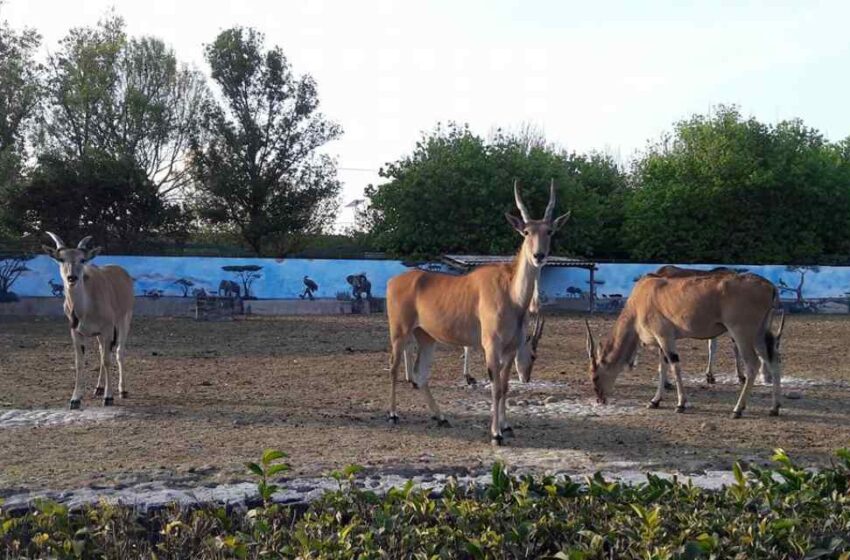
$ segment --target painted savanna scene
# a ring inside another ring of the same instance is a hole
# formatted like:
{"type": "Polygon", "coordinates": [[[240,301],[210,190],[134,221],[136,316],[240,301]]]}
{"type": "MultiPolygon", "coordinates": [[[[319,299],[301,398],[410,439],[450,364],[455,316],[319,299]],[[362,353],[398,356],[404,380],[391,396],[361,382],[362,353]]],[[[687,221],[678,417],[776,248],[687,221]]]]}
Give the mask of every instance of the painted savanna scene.
{"type": "Polygon", "coordinates": [[[846,5],[779,6],[750,1],[718,7],[569,3],[235,3],[0,1],[0,558],[595,559],[850,559],[850,142],[847,107],[846,5]]]}

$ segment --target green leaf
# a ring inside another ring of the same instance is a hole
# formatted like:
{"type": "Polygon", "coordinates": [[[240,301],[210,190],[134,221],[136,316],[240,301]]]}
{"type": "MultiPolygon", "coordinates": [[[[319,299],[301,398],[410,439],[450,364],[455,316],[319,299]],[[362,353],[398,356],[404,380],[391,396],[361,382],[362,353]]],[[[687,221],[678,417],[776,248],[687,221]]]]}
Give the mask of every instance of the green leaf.
{"type": "Polygon", "coordinates": [[[262,456],[261,462],[265,465],[269,465],[274,460],[282,458],[287,457],[287,454],[281,451],[272,449],[266,449],[262,456]]]}
{"type": "Polygon", "coordinates": [[[290,471],[290,466],[287,464],[276,464],[270,466],[266,469],[266,473],[268,477],[274,476],[282,472],[290,471]]]}
{"type": "Polygon", "coordinates": [[[259,477],[263,477],[264,475],[263,469],[257,464],[252,462],[248,462],[244,464],[249,470],[251,472],[259,477]]]}

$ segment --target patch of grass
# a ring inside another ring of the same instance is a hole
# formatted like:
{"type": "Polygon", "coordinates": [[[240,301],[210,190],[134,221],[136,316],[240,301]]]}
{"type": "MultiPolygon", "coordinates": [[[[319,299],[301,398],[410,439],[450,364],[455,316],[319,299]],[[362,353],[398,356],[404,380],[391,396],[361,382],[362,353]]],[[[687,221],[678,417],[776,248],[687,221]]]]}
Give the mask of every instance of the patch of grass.
{"type": "Polygon", "coordinates": [[[608,481],[598,474],[581,482],[565,478],[512,477],[500,463],[493,466],[493,483],[485,489],[463,488],[451,482],[438,497],[409,483],[382,496],[358,488],[354,481],[359,468],[354,466],[332,473],[340,486],[303,511],[273,503],[274,476],[286,470],[281,452],[266,450],[260,462],[247,465],[257,478],[263,505],[252,509],[199,508],[193,509],[174,507],[142,515],[130,508],[101,504],[76,514],[55,503],[40,503],[22,517],[0,512],[0,555],[15,557],[96,558],[398,558],[547,558],[561,560],[624,558],[655,559],[727,559],[774,558],[850,560],[850,451],[842,449],[832,467],[815,473],[797,467],[781,449],[774,454],[775,468],[767,469],[734,467],[735,484],[716,492],[649,475],[645,483],[629,485],[608,481]]]}

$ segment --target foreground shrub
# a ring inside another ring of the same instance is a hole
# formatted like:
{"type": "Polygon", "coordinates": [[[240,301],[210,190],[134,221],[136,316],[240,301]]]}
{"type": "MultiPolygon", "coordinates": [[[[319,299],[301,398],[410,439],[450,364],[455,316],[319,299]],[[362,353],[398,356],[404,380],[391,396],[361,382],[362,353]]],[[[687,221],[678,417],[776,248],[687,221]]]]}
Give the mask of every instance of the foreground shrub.
{"type": "Polygon", "coordinates": [[[285,470],[279,452],[267,451],[260,463],[248,466],[259,479],[263,505],[251,510],[208,507],[190,510],[176,507],[143,515],[129,508],[102,504],[74,514],[58,504],[40,503],[23,517],[0,513],[0,552],[11,557],[154,558],[548,558],[566,560],[621,558],[661,559],[734,558],[850,559],[850,451],[840,450],[835,466],[815,473],[800,469],[780,450],[775,452],[775,469],[734,468],[736,482],[720,491],[703,490],[681,482],[648,475],[646,483],[632,486],[608,481],[598,474],[580,484],[568,478],[512,478],[499,463],[493,467],[493,483],[484,489],[466,489],[450,483],[438,497],[409,485],[380,496],[355,486],[356,466],[333,474],[341,486],[302,511],[271,502],[272,476],[285,470]]]}

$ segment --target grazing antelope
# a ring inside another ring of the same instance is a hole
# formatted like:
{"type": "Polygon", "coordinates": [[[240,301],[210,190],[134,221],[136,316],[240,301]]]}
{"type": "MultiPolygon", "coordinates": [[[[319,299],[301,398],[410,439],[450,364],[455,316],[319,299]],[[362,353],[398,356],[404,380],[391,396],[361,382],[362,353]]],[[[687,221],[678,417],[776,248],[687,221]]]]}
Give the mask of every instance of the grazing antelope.
{"type": "Polygon", "coordinates": [[[526,317],[541,270],[549,256],[551,236],[568,221],[569,212],[553,220],[555,205],[555,186],[551,183],[549,201],[542,220],[532,220],[521,198],[516,181],[514,185],[515,203],[521,214],[521,219],[506,212],[507,220],[524,238],[521,248],[511,263],[482,266],[462,276],[456,276],[413,270],[392,278],[388,283],[386,299],[391,347],[389,421],[397,423],[396,402],[397,374],[403,360],[405,347],[415,339],[419,347],[413,372],[433,415],[442,426],[448,423],[431,395],[428,383],[436,342],[452,345],[483,348],[488,372],[493,381],[491,388],[492,397],[490,435],[494,445],[501,445],[504,433],[512,431],[505,417],[505,404],[511,365],[523,340],[526,317]]]}
{"type": "MultiPolygon", "coordinates": [[[[605,403],[612,391],[617,377],[633,357],[639,343],[659,347],[673,370],[678,395],[677,412],[684,412],[686,402],[675,340],[685,338],[710,339],[728,332],[733,339],[747,368],[747,378],[733,413],[735,418],[740,417],[752,388],[759,363],[773,374],[773,406],[770,415],[778,415],[780,404],[780,367],[779,346],[785,317],[776,336],[770,331],[773,307],[778,300],[777,290],[770,282],[757,275],[748,273],[703,275],[666,278],[651,274],[643,277],[636,284],[615,325],[612,338],[597,347],[587,322],[587,350],[590,361],[590,376],[599,403],[605,403]]],[[[656,409],[662,398],[663,386],[661,382],[649,406],[656,409]]]]}
{"type": "Polygon", "coordinates": [[[56,247],[43,246],[44,251],[59,264],[65,294],[64,311],[69,321],[72,341],[75,354],[75,386],[70,402],[70,409],[79,409],[85,384],[82,373],[84,367],[85,337],[97,337],[101,359],[99,376],[94,396],[103,396],[103,406],[113,405],[113,392],[109,380],[109,370],[111,366],[111,353],[114,349],[118,368],[118,391],[121,398],[129,397],[124,385],[124,354],[132,315],[134,298],[132,277],[122,268],[114,265],[108,265],[101,268],[87,264],[101,252],[101,247],[91,248],[87,247],[92,236],[85,237],[76,248],[68,248],[56,234],[45,232],[55,241],[56,247]]]}
{"type": "MultiPolygon", "coordinates": [[[[736,270],[726,267],[716,267],[710,270],[687,269],[671,265],[664,265],[651,274],[656,276],[669,278],[674,277],[702,276],[716,274],[737,274],[736,270]]],[[[716,380],[713,374],[713,365],[717,349],[717,338],[713,338],[708,340],[708,362],[705,374],[707,384],[714,384],[716,380]]],[[[659,381],[668,389],[673,388],[667,378],[667,365],[663,359],[663,353],[659,350],[659,374],[663,378],[659,381]]],[[[735,358],[736,372],[739,382],[743,384],[746,378],[741,369],[742,364],[737,347],[733,344],[733,350],[735,358]]],[[[766,378],[765,382],[770,382],[766,378]]]]}

